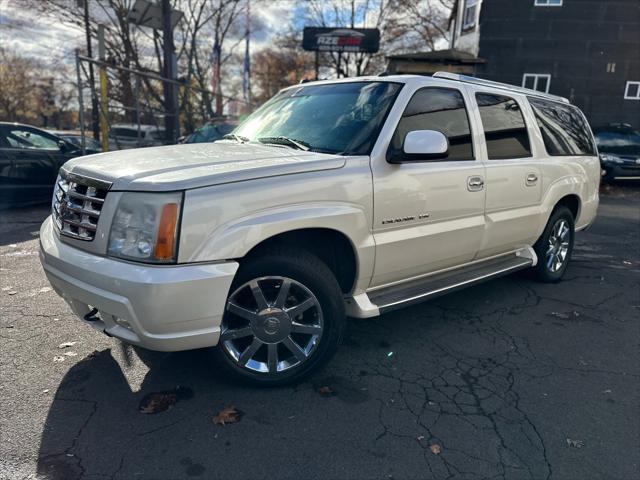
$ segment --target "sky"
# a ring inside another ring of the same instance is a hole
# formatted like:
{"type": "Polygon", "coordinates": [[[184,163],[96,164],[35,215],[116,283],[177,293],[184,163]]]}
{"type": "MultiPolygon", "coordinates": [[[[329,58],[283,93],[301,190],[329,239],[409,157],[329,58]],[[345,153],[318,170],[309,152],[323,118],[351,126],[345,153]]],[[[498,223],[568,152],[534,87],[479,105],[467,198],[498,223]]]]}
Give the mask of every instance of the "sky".
{"type": "MultiPolygon", "coordinates": [[[[73,65],[75,48],[85,46],[84,31],[79,28],[59,22],[41,15],[35,15],[33,11],[26,8],[26,2],[22,0],[0,0],[0,46],[25,56],[41,60],[53,66],[61,61],[66,64],[73,65]]],[[[269,44],[270,40],[277,31],[292,24],[298,23],[303,15],[303,6],[304,2],[292,0],[274,0],[260,4],[260,8],[253,6],[252,15],[264,28],[254,33],[251,39],[253,52],[259,50],[269,44]]],[[[68,0],[72,5],[77,0],[68,0]]]]}

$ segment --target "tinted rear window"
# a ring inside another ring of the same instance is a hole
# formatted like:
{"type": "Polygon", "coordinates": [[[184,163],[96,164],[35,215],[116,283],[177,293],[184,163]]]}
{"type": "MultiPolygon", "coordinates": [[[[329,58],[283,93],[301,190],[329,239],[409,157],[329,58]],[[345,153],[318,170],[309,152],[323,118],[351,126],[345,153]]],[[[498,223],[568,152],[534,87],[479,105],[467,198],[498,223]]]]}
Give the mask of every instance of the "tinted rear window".
{"type": "Polygon", "coordinates": [[[528,99],[531,105],[541,132],[548,155],[555,156],[584,155],[595,155],[595,151],[590,130],[579,110],[573,106],[536,98],[530,97],[528,99]]]}
{"type": "Polygon", "coordinates": [[[481,117],[487,149],[488,159],[506,159],[527,157],[531,156],[530,142],[524,119],[518,103],[512,98],[505,96],[493,94],[483,94],[477,93],[476,98],[481,117]]]}

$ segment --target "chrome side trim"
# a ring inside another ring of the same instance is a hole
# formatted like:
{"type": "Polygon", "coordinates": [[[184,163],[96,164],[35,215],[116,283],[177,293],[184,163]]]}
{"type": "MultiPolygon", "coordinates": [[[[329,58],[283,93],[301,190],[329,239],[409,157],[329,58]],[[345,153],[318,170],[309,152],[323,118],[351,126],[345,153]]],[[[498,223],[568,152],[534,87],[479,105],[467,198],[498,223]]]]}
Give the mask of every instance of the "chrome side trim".
{"type": "Polygon", "coordinates": [[[394,302],[378,306],[379,310],[383,313],[399,306],[416,302],[451,292],[455,290],[497,277],[531,266],[531,260],[523,260],[518,264],[491,272],[459,282],[439,288],[394,302]]]}
{"type": "Polygon", "coordinates": [[[391,282],[373,287],[367,289],[367,293],[371,293],[386,289],[390,287],[398,286],[409,283],[416,280],[425,279],[463,268],[476,266],[492,260],[515,255],[530,258],[529,254],[523,254],[523,251],[534,250],[529,247],[523,250],[516,250],[480,259],[474,260],[463,265],[459,265],[442,269],[424,274],[418,275],[397,281],[391,282]]]}

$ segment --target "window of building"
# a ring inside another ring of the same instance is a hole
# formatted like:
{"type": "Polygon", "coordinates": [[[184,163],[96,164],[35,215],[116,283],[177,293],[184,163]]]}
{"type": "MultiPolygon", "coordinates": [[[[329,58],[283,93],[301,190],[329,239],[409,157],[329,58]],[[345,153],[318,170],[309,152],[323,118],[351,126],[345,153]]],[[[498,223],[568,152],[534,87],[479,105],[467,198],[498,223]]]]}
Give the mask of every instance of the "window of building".
{"type": "Polygon", "coordinates": [[[542,92],[547,93],[549,92],[551,78],[550,74],[542,74],[526,73],[523,75],[522,86],[528,88],[542,92]]]}
{"type": "Polygon", "coordinates": [[[626,81],[625,94],[623,98],[633,100],[640,100],[640,81],[626,81]]]}
{"type": "Polygon", "coordinates": [[[476,23],[477,12],[478,6],[478,0],[465,0],[465,6],[463,12],[462,30],[466,30],[475,27],[476,23]]]}
{"type": "Polygon", "coordinates": [[[530,142],[524,118],[517,102],[512,98],[505,96],[493,94],[483,94],[477,93],[476,98],[481,117],[487,149],[488,159],[506,159],[527,157],[531,156],[530,142]]]}
{"type": "Polygon", "coordinates": [[[537,6],[562,6],[563,2],[563,0],[535,0],[534,5],[537,6]]]}
{"type": "Polygon", "coordinates": [[[527,97],[533,110],[544,141],[545,147],[548,155],[555,156],[582,155],[594,155],[595,151],[590,130],[583,116],[578,109],[570,105],[531,97],[527,97]]]}
{"type": "Polygon", "coordinates": [[[459,90],[447,88],[426,87],[417,91],[410,100],[397,127],[391,142],[391,152],[401,150],[407,133],[416,130],[436,130],[441,132],[448,138],[449,144],[448,156],[438,160],[443,161],[474,160],[470,125],[464,100],[459,90]]]}

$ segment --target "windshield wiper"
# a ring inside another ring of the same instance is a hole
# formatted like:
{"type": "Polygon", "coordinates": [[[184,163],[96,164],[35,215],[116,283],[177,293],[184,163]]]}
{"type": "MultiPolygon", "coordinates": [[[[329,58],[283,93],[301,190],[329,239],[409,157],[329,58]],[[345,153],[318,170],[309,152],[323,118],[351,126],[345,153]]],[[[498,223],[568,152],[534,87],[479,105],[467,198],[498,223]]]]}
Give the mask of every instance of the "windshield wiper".
{"type": "Polygon", "coordinates": [[[231,133],[229,134],[225,134],[221,139],[234,140],[240,143],[246,143],[250,141],[250,139],[244,136],[239,135],[231,133]]]}
{"type": "Polygon", "coordinates": [[[278,136],[274,137],[261,137],[257,140],[262,143],[267,144],[284,145],[292,147],[296,149],[306,151],[310,150],[311,146],[307,143],[300,140],[293,139],[285,136],[278,136]]]}

